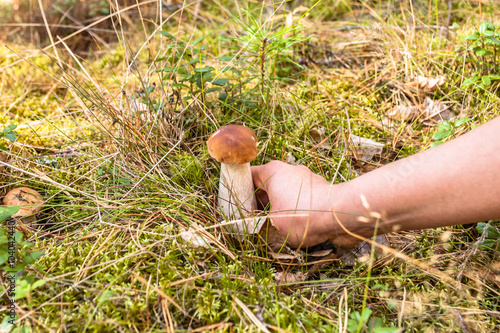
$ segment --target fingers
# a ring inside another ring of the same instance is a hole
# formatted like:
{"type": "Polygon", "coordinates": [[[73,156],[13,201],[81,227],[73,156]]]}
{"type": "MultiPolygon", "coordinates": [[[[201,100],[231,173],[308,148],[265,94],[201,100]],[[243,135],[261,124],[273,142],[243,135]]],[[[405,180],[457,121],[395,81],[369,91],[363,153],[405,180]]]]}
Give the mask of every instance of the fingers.
{"type": "Polygon", "coordinates": [[[252,166],[251,169],[253,179],[255,187],[262,190],[267,192],[269,187],[268,183],[269,184],[273,175],[277,172],[282,168],[288,164],[278,161],[272,161],[264,165],[256,166],[252,166]]]}
{"type": "Polygon", "coordinates": [[[257,189],[256,195],[258,200],[258,203],[261,209],[268,205],[270,201],[269,195],[269,191],[271,187],[272,176],[281,168],[287,164],[282,162],[277,161],[273,161],[264,165],[251,167],[251,171],[255,188],[257,189]]]}

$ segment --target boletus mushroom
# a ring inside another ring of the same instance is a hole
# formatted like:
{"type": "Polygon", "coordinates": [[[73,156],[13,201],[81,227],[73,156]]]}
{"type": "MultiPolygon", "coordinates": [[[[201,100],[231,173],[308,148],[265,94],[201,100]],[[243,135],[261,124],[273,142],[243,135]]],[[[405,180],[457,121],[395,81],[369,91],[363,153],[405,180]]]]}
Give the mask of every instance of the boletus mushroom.
{"type": "Polygon", "coordinates": [[[257,204],[254,192],[254,186],[250,168],[250,162],[257,156],[257,138],[254,132],[250,129],[244,126],[238,125],[228,125],[220,128],[210,136],[207,142],[209,154],[215,159],[221,163],[218,204],[222,209],[227,218],[234,219],[243,219],[257,209],[257,204]]]}
{"type": "Polygon", "coordinates": [[[30,188],[26,187],[18,187],[20,188],[15,188],[8,192],[6,196],[4,197],[3,202],[6,206],[20,206],[19,211],[11,217],[18,218],[23,222],[26,223],[32,222],[36,219],[36,215],[41,209],[42,205],[44,201],[40,193],[30,188]]]}

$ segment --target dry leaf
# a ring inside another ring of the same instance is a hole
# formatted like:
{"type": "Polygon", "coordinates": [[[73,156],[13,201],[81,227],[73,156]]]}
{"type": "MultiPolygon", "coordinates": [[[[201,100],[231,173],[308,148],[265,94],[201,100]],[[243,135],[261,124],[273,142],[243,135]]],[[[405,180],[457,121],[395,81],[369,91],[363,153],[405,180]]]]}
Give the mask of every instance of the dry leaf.
{"type": "Polygon", "coordinates": [[[307,254],[308,258],[319,258],[327,256],[331,254],[332,250],[333,249],[328,249],[324,250],[321,250],[310,253],[307,254]]]}
{"type": "Polygon", "coordinates": [[[148,111],[149,109],[147,105],[139,100],[140,99],[134,99],[129,102],[130,108],[130,109],[133,113],[140,112],[148,111]]]}
{"type": "Polygon", "coordinates": [[[228,233],[232,236],[242,241],[246,236],[255,234],[260,232],[267,219],[267,216],[263,216],[261,217],[249,217],[242,219],[234,220],[222,223],[228,233]]]}
{"type": "Polygon", "coordinates": [[[393,108],[393,109],[386,113],[386,116],[392,119],[400,121],[412,121],[423,115],[424,121],[431,120],[431,122],[424,123],[428,125],[447,120],[454,118],[454,113],[450,110],[450,106],[443,103],[434,101],[430,98],[426,97],[423,105],[420,105],[420,107],[414,106],[399,105],[393,108]]]}
{"type": "MultiPolygon", "coordinates": [[[[370,256],[372,247],[370,243],[364,241],[351,249],[346,249],[342,248],[338,250],[337,256],[339,256],[341,262],[345,265],[350,266],[354,266],[356,260],[360,258],[366,258],[370,256]]],[[[376,242],[389,247],[390,245],[386,235],[380,235],[376,237],[376,242]]],[[[384,252],[379,247],[375,247],[376,254],[381,254],[384,252]]]]}
{"type": "Polygon", "coordinates": [[[388,112],[387,111],[386,116],[392,119],[400,121],[411,121],[418,117],[420,114],[418,107],[414,106],[398,105],[388,112]]]}
{"type": "Polygon", "coordinates": [[[419,75],[418,76],[414,78],[413,84],[417,85],[420,88],[431,92],[442,86],[443,86],[447,79],[443,76],[437,76],[436,78],[432,78],[419,75]]]}
{"type": "Polygon", "coordinates": [[[311,9],[305,6],[301,5],[299,6],[293,10],[293,14],[296,15],[302,15],[304,13],[309,11],[311,9]]]}
{"type": "Polygon", "coordinates": [[[273,259],[277,260],[282,263],[288,263],[293,261],[297,259],[297,257],[298,256],[285,253],[279,252],[281,253],[270,252],[270,254],[273,259]]]}
{"type": "Polygon", "coordinates": [[[447,120],[451,120],[455,116],[453,112],[449,110],[450,106],[443,103],[434,101],[428,97],[426,97],[423,108],[423,111],[426,118],[431,120],[435,122],[441,122],[447,120]]]}
{"type": "Polygon", "coordinates": [[[358,159],[367,162],[371,161],[375,155],[380,156],[383,150],[384,144],[365,138],[361,137],[351,134],[350,136],[350,140],[356,151],[358,159]]]}
{"type": "Polygon", "coordinates": [[[259,233],[264,240],[271,251],[275,253],[280,253],[286,244],[286,238],[270,218],[267,223],[262,227],[259,233]]]}
{"type": "Polygon", "coordinates": [[[286,158],[286,162],[289,164],[295,165],[297,164],[296,161],[297,163],[295,156],[290,152],[288,152],[286,158]]]}
{"type": "Polygon", "coordinates": [[[391,118],[384,116],[383,116],[380,122],[380,123],[384,129],[391,130],[395,130],[397,127],[393,120],[391,118]]]}
{"type": "Polygon", "coordinates": [[[194,228],[190,227],[189,229],[180,233],[180,237],[186,242],[190,244],[194,247],[210,248],[209,244],[213,243],[212,242],[212,241],[205,237],[199,234],[194,228]]]}
{"type": "Polygon", "coordinates": [[[310,276],[319,273],[321,269],[329,265],[335,261],[338,260],[337,255],[334,253],[329,253],[328,255],[322,258],[315,263],[309,268],[308,272],[308,276],[310,276]]]}
{"type": "Polygon", "coordinates": [[[290,272],[284,271],[286,272],[277,272],[274,276],[274,280],[275,280],[277,284],[281,284],[296,283],[305,281],[307,277],[307,275],[299,271],[295,272],[290,272]]]}
{"type": "Polygon", "coordinates": [[[326,134],[326,130],[324,127],[320,126],[318,127],[312,128],[309,133],[316,143],[317,141],[318,147],[328,150],[332,148],[327,135],[326,134]]]}

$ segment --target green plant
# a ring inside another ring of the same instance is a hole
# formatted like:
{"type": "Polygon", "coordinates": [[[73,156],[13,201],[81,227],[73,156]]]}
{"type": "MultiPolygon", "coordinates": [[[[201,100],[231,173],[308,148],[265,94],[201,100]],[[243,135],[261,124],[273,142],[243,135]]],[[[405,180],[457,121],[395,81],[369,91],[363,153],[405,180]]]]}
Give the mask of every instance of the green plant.
{"type": "MultiPolygon", "coordinates": [[[[220,92],[219,99],[226,99],[228,94],[223,92],[229,90],[234,86],[230,82],[230,78],[220,77],[221,74],[228,71],[233,71],[237,76],[241,74],[237,69],[231,66],[227,66],[220,71],[218,76],[216,67],[203,65],[207,57],[203,52],[208,46],[197,45],[205,38],[201,37],[192,42],[182,40],[175,37],[166,31],[161,30],[159,33],[167,38],[171,43],[166,46],[165,56],[155,60],[169,65],[158,70],[162,75],[162,85],[169,87],[174,90],[174,95],[183,97],[184,101],[200,98],[203,103],[203,107],[213,107],[213,103],[207,100],[207,95],[216,92],[220,92]]],[[[164,105],[159,105],[158,108],[162,107],[164,105]]]]}
{"type": "MultiPolygon", "coordinates": [[[[16,141],[18,133],[15,131],[17,125],[13,124],[11,124],[7,126],[0,132],[0,138],[5,138],[12,142],[16,141]]],[[[0,144],[0,150],[4,150],[7,148],[2,144],[0,144]]]]}
{"type": "MultiPolygon", "coordinates": [[[[26,250],[20,251],[19,248],[31,248],[33,244],[23,240],[23,235],[20,231],[15,231],[14,221],[13,223],[9,223],[8,232],[3,228],[0,228],[0,265],[7,263],[7,265],[2,267],[0,270],[19,273],[24,270],[26,266],[31,264],[43,255],[44,250],[38,250],[32,251],[26,250]]],[[[28,288],[33,289],[44,284],[38,281],[34,281],[32,277],[24,276],[17,280],[16,291],[15,299],[26,297],[28,288]]],[[[0,223],[6,220],[16,213],[19,209],[19,206],[3,207],[0,207],[0,223]]]]}
{"type": "Polygon", "coordinates": [[[101,15],[108,15],[110,12],[109,4],[104,0],[102,0],[97,3],[90,3],[89,6],[89,15],[92,17],[96,15],[96,14],[101,15]]]}
{"type": "Polygon", "coordinates": [[[444,143],[445,139],[452,138],[454,137],[456,129],[469,122],[470,118],[463,118],[455,121],[449,120],[441,122],[433,136],[433,140],[437,140],[432,143],[431,147],[434,147],[444,143]]]}
{"type": "Polygon", "coordinates": [[[500,28],[495,26],[492,22],[483,21],[480,24],[478,29],[464,39],[472,43],[468,49],[472,50],[476,58],[471,61],[475,69],[471,76],[462,82],[462,87],[466,87],[475,84],[483,88],[490,86],[491,82],[496,80],[500,80],[500,70],[499,66],[500,48],[500,28]]]}
{"type": "Polygon", "coordinates": [[[274,81],[281,80],[289,74],[289,69],[287,65],[292,65],[298,68],[303,68],[293,61],[293,48],[295,44],[303,42],[308,39],[299,33],[301,29],[300,20],[296,20],[293,24],[282,24],[278,29],[272,20],[260,21],[254,17],[251,13],[247,12],[243,17],[247,18],[246,22],[240,17],[233,17],[233,21],[239,24],[246,33],[233,39],[236,43],[238,52],[235,56],[245,58],[247,65],[243,72],[249,73],[249,78],[256,81],[260,91],[260,97],[265,104],[269,98],[269,93],[274,81]]]}
{"type": "Polygon", "coordinates": [[[482,235],[481,238],[482,240],[480,244],[480,248],[485,249],[491,249],[496,251],[500,251],[500,233],[498,229],[492,224],[485,223],[483,222],[479,222],[476,227],[477,231],[482,235]]]}
{"type": "Polygon", "coordinates": [[[205,37],[201,37],[191,42],[175,37],[167,31],[158,31],[171,42],[166,47],[165,56],[159,58],[155,61],[169,64],[158,70],[162,75],[163,86],[172,87],[176,96],[183,96],[184,102],[200,98],[204,108],[210,108],[214,106],[213,99],[208,98],[209,93],[218,93],[218,99],[224,107],[240,109],[245,108],[256,108],[269,98],[269,93],[274,81],[283,79],[290,74],[290,65],[300,68],[292,59],[293,45],[306,39],[299,34],[299,26],[297,22],[289,26],[283,25],[277,30],[273,24],[267,22],[261,23],[248,12],[246,16],[248,22],[238,17],[233,17],[233,21],[241,26],[245,33],[240,36],[231,38],[221,37],[222,42],[227,43],[235,50],[218,58],[223,64],[220,68],[215,68],[212,61],[210,66],[205,65],[207,57],[204,53],[208,47],[201,44],[205,37]],[[246,87],[253,87],[247,91],[244,91],[246,87]]]}
{"type": "Polygon", "coordinates": [[[357,311],[352,312],[348,321],[347,331],[350,333],[366,332],[375,333],[394,333],[399,331],[399,328],[389,327],[385,327],[382,319],[378,317],[372,317],[370,321],[370,317],[373,311],[368,308],[364,308],[361,313],[361,314],[357,311]]]}

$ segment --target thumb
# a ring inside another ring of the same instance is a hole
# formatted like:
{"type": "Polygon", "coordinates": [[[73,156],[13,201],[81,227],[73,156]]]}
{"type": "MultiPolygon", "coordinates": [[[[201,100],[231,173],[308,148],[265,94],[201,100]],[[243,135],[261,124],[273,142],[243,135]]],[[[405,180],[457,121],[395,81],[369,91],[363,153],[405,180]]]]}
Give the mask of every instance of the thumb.
{"type": "Polygon", "coordinates": [[[277,171],[275,167],[277,162],[278,161],[274,161],[269,163],[265,165],[255,166],[251,167],[251,171],[255,188],[257,189],[256,194],[258,200],[258,204],[263,208],[269,204],[270,200],[272,200],[270,193],[271,187],[270,179],[273,174],[277,171]]]}
{"type": "Polygon", "coordinates": [[[256,166],[251,166],[251,171],[254,184],[256,188],[267,192],[270,188],[270,183],[272,176],[276,174],[280,170],[288,164],[278,161],[274,160],[264,165],[256,166]]]}
{"type": "Polygon", "coordinates": [[[258,166],[252,166],[251,168],[251,172],[253,180],[254,185],[256,189],[261,189],[259,190],[267,191],[267,177],[265,177],[266,171],[266,165],[262,165],[258,166]]]}

